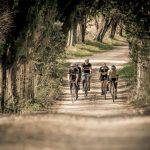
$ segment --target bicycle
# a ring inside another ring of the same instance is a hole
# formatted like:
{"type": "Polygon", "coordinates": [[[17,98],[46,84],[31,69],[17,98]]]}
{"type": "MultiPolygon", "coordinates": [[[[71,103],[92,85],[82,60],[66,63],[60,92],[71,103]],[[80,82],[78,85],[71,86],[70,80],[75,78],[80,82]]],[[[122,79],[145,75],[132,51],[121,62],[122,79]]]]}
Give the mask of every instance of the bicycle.
{"type": "Polygon", "coordinates": [[[89,86],[90,74],[88,73],[84,73],[83,75],[82,73],[83,82],[83,86],[84,96],[87,97],[89,88],[89,86]]]}
{"type": "Polygon", "coordinates": [[[72,103],[74,103],[74,101],[78,99],[78,86],[75,81],[71,81],[70,85],[71,83],[70,87],[70,91],[71,95],[72,103]]]}
{"type": "Polygon", "coordinates": [[[103,92],[104,98],[106,101],[107,88],[107,80],[106,78],[103,82],[103,92]]]}
{"type": "Polygon", "coordinates": [[[104,88],[103,87],[104,96],[105,101],[106,100],[107,88],[107,81],[104,82],[106,82],[104,88]]]}
{"type": "Polygon", "coordinates": [[[113,101],[114,102],[116,98],[117,92],[116,88],[117,84],[117,82],[115,81],[111,81],[110,86],[110,91],[113,101]],[[115,86],[115,84],[116,84],[116,85],[115,86]]]}

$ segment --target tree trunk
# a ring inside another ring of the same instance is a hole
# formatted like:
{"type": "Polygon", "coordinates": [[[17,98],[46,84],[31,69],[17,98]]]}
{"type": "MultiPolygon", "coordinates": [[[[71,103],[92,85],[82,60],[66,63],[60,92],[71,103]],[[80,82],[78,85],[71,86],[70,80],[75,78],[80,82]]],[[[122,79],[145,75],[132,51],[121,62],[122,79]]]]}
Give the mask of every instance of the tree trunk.
{"type": "Polygon", "coordinates": [[[120,23],[119,32],[119,34],[122,38],[123,34],[123,25],[124,24],[120,23]]]}
{"type": "Polygon", "coordinates": [[[12,98],[14,102],[15,110],[16,113],[18,109],[19,96],[18,98],[17,87],[17,82],[16,84],[17,76],[17,72],[16,63],[14,63],[10,69],[11,74],[10,72],[11,76],[11,86],[12,94],[12,98]]]}
{"type": "Polygon", "coordinates": [[[113,20],[108,17],[106,17],[105,20],[105,22],[104,26],[100,32],[97,38],[98,41],[102,42],[105,35],[108,30],[108,28],[109,28],[112,21],[113,20]]]}
{"type": "Polygon", "coordinates": [[[150,80],[150,53],[149,49],[150,45],[149,40],[144,39],[143,41],[142,39],[142,47],[140,51],[139,49],[138,56],[138,61],[137,70],[138,68],[137,77],[137,97],[138,99],[143,101],[144,105],[146,102],[147,104],[149,100],[150,102],[150,84],[149,86],[150,80]]]}
{"type": "Polygon", "coordinates": [[[5,109],[5,105],[6,91],[6,58],[3,58],[2,63],[2,72],[1,70],[2,74],[1,77],[2,75],[2,80],[1,91],[2,89],[1,98],[1,106],[2,112],[3,114],[5,109]]]}
{"type": "Polygon", "coordinates": [[[32,99],[34,102],[34,76],[33,67],[33,63],[31,62],[29,62],[29,64],[28,68],[29,66],[28,70],[29,68],[28,73],[28,87],[27,85],[28,90],[27,88],[28,92],[26,93],[28,93],[27,97],[29,98],[27,99],[32,99]]]}
{"type": "Polygon", "coordinates": [[[73,43],[72,44],[73,46],[77,44],[77,25],[78,25],[76,21],[73,26],[73,43]]]}
{"type": "Polygon", "coordinates": [[[19,71],[19,87],[18,85],[19,91],[18,92],[20,99],[23,99],[23,65],[21,65],[19,71]]]}
{"type": "Polygon", "coordinates": [[[98,32],[95,37],[95,40],[98,40],[103,28],[105,23],[105,19],[103,15],[102,14],[101,19],[98,31],[96,32],[98,32]]]}
{"type": "Polygon", "coordinates": [[[115,35],[118,23],[118,20],[113,20],[111,24],[111,32],[109,37],[112,39],[116,36],[115,35]]]}
{"type": "Polygon", "coordinates": [[[68,37],[67,46],[73,46],[73,29],[72,26],[68,33],[68,37]]]}
{"type": "Polygon", "coordinates": [[[96,31],[98,32],[99,26],[99,20],[96,15],[94,20],[95,22],[96,31]]]}
{"type": "Polygon", "coordinates": [[[75,46],[77,43],[77,22],[74,22],[70,29],[68,33],[68,37],[67,46],[75,46]]]}
{"type": "Polygon", "coordinates": [[[82,38],[81,31],[81,27],[79,23],[77,25],[77,43],[82,43],[82,38]]]}
{"type": "Polygon", "coordinates": [[[26,98],[26,90],[27,92],[26,87],[26,64],[27,63],[23,64],[23,79],[22,83],[23,81],[23,86],[22,90],[23,98],[26,98]]]}
{"type": "Polygon", "coordinates": [[[87,19],[85,15],[81,20],[80,26],[81,32],[81,42],[84,43],[85,42],[86,28],[87,19]]]}

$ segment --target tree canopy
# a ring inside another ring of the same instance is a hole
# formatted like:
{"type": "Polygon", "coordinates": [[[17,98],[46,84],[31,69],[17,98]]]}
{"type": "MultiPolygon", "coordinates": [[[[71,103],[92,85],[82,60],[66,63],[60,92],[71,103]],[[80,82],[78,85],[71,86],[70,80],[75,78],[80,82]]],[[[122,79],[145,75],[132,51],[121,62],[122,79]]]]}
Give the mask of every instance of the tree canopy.
{"type": "MultiPolygon", "coordinates": [[[[14,76],[10,76],[12,81],[11,85],[13,98],[16,104],[18,102],[18,98],[16,81],[18,70],[18,66],[24,64],[28,65],[30,72],[32,72],[33,68],[31,68],[35,65],[34,61],[42,62],[46,66],[50,63],[55,62],[56,67],[59,63],[57,60],[63,52],[68,33],[74,22],[79,21],[86,19],[82,16],[93,16],[99,12],[108,17],[111,18],[117,14],[119,14],[119,16],[124,25],[124,29],[126,32],[127,39],[133,52],[137,54],[136,56],[136,60],[138,71],[138,89],[142,89],[146,94],[150,91],[146,90],[148,85],[146,85],[143,90],[143,83],[146,81],[142,79],[147,77],[149,67],[149,47],[148,43],[150,34],[150,14],[149,10],[150,6],[150,2],[145,0],[77,0],[12,0],[0,0],[0,57],[0,61],[2,68],[2,109],[4,106],[4,101],[6,94],[6,90],[7,70],[10,70],[14,76]],[[147,74],[143,73],[143,70],[147,72],[147,74]],[[52,59],[50,58],[52,55],[52,59]]],[[[24,76],[26,73],[26,66],[22,66],[24,69],[24,76]]],[[[31,76],[32,77],[28,77],[29,82],[35,77],[31,76]]],[[[25,83],[23,89],[25,90],[25,83]]],[[[45,71],[45,77],[47,74],[45,71]]],[[[85,34],[85,31],[82,33],[85,34]]]]}

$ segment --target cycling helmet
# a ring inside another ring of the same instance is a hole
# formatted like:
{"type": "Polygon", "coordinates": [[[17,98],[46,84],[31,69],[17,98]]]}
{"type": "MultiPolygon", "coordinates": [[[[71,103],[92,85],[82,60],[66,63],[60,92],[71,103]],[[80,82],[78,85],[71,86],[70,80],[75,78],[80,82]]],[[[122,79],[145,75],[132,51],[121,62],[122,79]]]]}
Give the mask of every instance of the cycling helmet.
{"type": "Polygon", "coordinates": [[[115,64],[114,66],[113,64],[111,67],[112,70],[115,70],[116,68],[115,64]]]}
{"type": "Polygon", "coordinates": [[[86,58],[85,63],[89,63],[89,59],[87,59],[86,58]]]}

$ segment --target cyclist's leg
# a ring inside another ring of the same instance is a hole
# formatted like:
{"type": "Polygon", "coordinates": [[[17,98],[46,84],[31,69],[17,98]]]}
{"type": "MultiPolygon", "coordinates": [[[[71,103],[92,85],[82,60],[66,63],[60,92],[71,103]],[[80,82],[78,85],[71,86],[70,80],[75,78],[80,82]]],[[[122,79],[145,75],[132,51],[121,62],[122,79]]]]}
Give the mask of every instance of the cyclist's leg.
{"type": "Polygon", "coordinates": [[[70,91],[71,95],[72,94],[72,90],[73,84],[71,80],[69,81],[70,91]]]}
{"type": "Polygon", "coordinates": [[[106,81],[107,91],[109,91],[109,82],[108,75],[106,81]]]}
{"type": "Polygon", "coordinates": [[[117,79],[115,77],[114,81],[115,91],[115,98],[117,98],[117,79]]]}
{"type": "Polygon", "coordinates": [[[86,73],[85,75],[85,80],[87,91],[88,89],[89,83],[88,79],[88,75],[86,73]]]}
{"type": "Polygon", "coordinates": [[[82,88],[84,91],[84,85],[85,79],[85,75],[83,73],[82,78],[82,88]]]}
{"type": "Polygon", "coordinates": [[[112,91],[112,80],[113,79],[109,78],[109,88],[110,94],[112,91]]]}
{"type": "Polygon", "coordinates": [[[105,94],[106,82],[104,79],[103,84],[103,94],[105,94]]]}
{"type": "Polygon", "coordinates": [[[102,80],[101,83],[101,94],[104,94],[104,89],[103,91],[104,87],[104,80],[102,80]]]}
{"type": "Polygon", "coordinates": [[[79,82],[78,80],[77,85],[78,90],[80,90],[80,80],[79,82]]]}
{"type": "Polygon", "coordinates": [[[117,87],[116,78],[112,78],[112,81],[114,85],[115,93],[115,98],[117,98],[117,87]]]}
{"type": "Polygon", "coordinates": [[[101,78],[102,82],[101,88],[102,90],[102,96],[105,92],[105,90],[107,87],[106,88],[107,84],[107,81],[106,83],[107,77],[106,76],[102,76],[102,80],[101,78]]]}
{"type": "Polygon", "coordinates": [[[90,91],[90,87],[91,81],[90,75],[89,73],[87,77],[88,85],[88,91],[90,91]]]}
{"type": "Polygon", "coordinates": [[[100,78],[101,86],[101,94],[103,94],[103,78],[102,74],[100,78]]]}
{"type": "Polygon", "coordinates": [[[76,95],[77,97],[75,98],[78,98],[78,82],[77,84],[75,83],[74,83],[76,95]]]}

